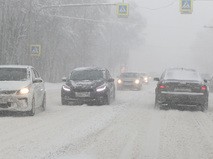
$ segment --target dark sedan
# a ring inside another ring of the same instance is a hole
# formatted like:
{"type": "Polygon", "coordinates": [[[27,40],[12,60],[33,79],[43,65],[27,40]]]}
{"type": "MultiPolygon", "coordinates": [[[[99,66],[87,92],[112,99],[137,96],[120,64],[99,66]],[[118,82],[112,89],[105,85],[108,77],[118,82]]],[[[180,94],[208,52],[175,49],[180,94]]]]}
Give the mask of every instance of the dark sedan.
{"type": "Polygon", "coordinates": [[[66,82],[67,83],[62,86],[61,93],[61,99],[62,105],[66,105],[70,102],[80,104],[95,104],[108,105],[112,102],[111,101],[115,99],[115,89],[114,80],[111,76],[108,70],[103,68],[97,68],[89,67],[87,68],[77,68],[72,71],[69,77],[65,80],[66,82]]]}
{"type": "Polygon", "coordinates": [[[180,106],[195,107],[202,111],[204,111],[208,109],[208,98],[209,94],[207,85],[206,84],[197,71],[191,69],[175,68],[173,69],[169,69],[165,71],[162,75],[160,79],[158,78],[154,78],[158,82],[157,86],[155,90],[156,97],[155,98],[155,106],[159,108],[167,107],[180,106]]]}

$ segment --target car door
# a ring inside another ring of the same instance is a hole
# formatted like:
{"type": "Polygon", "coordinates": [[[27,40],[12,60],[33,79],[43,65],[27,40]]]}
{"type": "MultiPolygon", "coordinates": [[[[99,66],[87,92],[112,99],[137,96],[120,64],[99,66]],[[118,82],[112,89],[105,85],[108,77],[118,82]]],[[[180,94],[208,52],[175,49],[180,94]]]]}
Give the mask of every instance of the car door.
{"type": "Polygon", "coordinates": [[[105,73],[106,73],[106,77],[108,85],[108,87],[110,91],[110,97],[113,98],[115,92],[115,88],[114,81],[110,81],[112,80],[112,78],[108,70],[106,70],[105,73]]]}
{"type": "Polygon", "coordinates": [[[39,74],[33,67],[32,69],[34,76],[33,82],[34,88],[34,95],[35,99],[36,107],[40,107],[43,101],[44,94],[45,92],[44,83],[39,74]]]}

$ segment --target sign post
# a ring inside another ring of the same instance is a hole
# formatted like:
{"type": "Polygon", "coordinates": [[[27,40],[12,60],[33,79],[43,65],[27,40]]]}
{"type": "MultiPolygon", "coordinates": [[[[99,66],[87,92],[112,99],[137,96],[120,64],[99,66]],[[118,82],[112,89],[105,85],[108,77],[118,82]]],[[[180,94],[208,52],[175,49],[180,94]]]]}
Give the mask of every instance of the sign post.
{"type": "Polygon", "coordinates": [[[181,14],[192,14],[193,10],[193,0],[180,0],[180,10],[181,14]]]}

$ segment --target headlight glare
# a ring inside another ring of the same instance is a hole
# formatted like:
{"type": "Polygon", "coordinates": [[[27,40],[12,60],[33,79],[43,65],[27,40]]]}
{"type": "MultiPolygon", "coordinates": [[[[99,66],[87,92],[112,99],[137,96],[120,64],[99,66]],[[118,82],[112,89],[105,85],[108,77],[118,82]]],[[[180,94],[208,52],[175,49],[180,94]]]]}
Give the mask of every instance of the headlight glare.
{"type": "Polygon", "coordinates": [[[71,91],[70,87],[66,85],[63,85],[62,88],[64,91],[71,91]]]}
{"type": "Polygon", "coordinates": [[[135,81],[135,84],[139,84],[140,82],[139,78],[138,80],[137,78],[135,81]]]}
{"type": "Polygon", "coordinates": [[[121,78],[120,80],[119,78],[117,82],[119,83],[117,84],[119,84],[123,83],[122,82],[121,78]]]}
{"type": "Polygon", "coordinates": [[[29,88],[23,88],[18,92],[21,94],[28,94],[29,92],[29,88]]]}
{"type": "Polygon", "coordinates": [[[105,84],[101,86],[99,86],[96,90],[97,92],[101,92],[105,90],[106,89],[106,85],[105,84]]]}

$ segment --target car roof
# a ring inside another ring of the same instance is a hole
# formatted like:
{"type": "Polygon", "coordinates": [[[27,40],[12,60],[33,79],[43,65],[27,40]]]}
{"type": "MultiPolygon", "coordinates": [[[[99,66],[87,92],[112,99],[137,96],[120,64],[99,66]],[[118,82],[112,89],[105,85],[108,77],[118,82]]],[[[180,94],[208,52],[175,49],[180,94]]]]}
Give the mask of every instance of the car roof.
{"type": "Polygon", "coordinates": [[[26,65],[0,65],[0,68],[27,68],[25,69],[30,68],[34,68],[32,66],[26,65]]]}
{"type": "Polygon", "coordinates": [[[95,67],[80,67],[76,68],[72,71],[79,71],[92,70],[101,70],[99,71],[107,70],[105,68],[95,67]]]}
{"type": "Polygon", "coordinates": [[[183,70],[181,71],[187,71],[198,72],[194,69],[182,68],[170,68],[165,71],[176,71],[174,70],[179,71],[183,70]]]}
{"type": "Polygon", "coordinates": [[[164,79],[171,80],[169,79],[185,80],[191,80],[202,81],[202,80],[199,73],[195,70],[194,69],[180,68],[169,68],[171,69],[167,69],[164,76],[164,79]]]}

